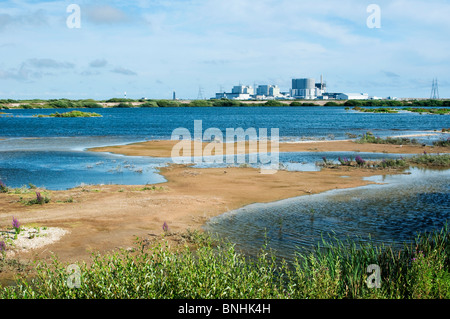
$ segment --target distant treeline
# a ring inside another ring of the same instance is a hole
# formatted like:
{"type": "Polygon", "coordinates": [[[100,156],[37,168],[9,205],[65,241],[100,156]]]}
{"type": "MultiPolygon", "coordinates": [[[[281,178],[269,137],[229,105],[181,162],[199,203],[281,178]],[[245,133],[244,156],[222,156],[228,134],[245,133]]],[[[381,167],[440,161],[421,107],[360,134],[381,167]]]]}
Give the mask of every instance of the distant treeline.
{"type": "Polygon", "coordinates": [[[397,107],[401,106],[408,107],[450,107],[450,100],[407,100],[403,101],[395,100],[349,100],[345,102],[330,101],[325,103],[310,102],[306,102],[299,100],[293,101],[283,100],[285,101],[276,100],[247,102],[225,99],[199,100],[193,100],[188,103],[175,100],[166,100],[160,99],[156,100],[138,99],[113,98],[108,100],[97,101],[92,99],[78,100],[61,99],[41,100],[40,99],[26,100],[0,99],[0,108],[5,109],[9,109],[11,104],[17,104],[13,108],[32,109],[55,108],[92,108],[115,107],[123,108],[140,107],[232,107],[261,106],[276,107],[281,106],[285,107],[310,106],[333,106],[360,107],[368,106],[391,107],[397,107]],[[107,103],[115,105],[104,106],[102,103],[107,103]]]}

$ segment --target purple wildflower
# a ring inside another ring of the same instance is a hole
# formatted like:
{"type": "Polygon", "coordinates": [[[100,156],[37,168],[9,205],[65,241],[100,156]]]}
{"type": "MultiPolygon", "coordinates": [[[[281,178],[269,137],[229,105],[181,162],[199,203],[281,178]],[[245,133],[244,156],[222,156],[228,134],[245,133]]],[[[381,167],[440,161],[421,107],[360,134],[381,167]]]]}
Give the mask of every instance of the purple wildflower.
{"type": "Polygon", "coordinates": [[[38,203],[42,203],[43,201],[43,199],[40,193],[41,192],[36,192],[36,198],[38,203]]]}
{"type": "Polygon", "coordinates": [[[20,223],[17,219],[13,217],[12,227],[14,228],[16,233],[19,233],[20,232],[20,228],[21,224],[20,223]]]}
{"type": "Polygon", "coordinates": [[[355,159],[356,163],[359,165],[364,165],[365,161],[366,160],[363,160],[360,156],[356,156],[355,159]]]}
{"type": "Polygon", "coordinates": [[[327,160],[325,156],[323,157],[322,158],[325,164],[326,162],[327,164],[327,160]]]}
{"type": "Polygon", "coordinates": [[[164,232],[167,232],[168,230],[168,226],[166,222],[165,221],[162,227],[164,232]]]}
{"type": "Polygon", "coordinates": [[[2,252],[6,251],[6,243],[4,241],[0,241],[0,252],[2,252]]]}

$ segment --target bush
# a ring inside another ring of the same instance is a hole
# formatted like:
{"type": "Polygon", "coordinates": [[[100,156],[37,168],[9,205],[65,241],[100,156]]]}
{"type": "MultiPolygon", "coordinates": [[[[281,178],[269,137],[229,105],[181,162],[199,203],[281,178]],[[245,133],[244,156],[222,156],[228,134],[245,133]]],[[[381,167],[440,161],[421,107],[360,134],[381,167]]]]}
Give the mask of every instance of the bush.
{"type": "Polygon", "coordinates": [[[154,101],[149,101],[147,102],[146,102],[140,105],[140,107],[158,107],[158,104],[154,101]]]}
{"type": "Polygon", "coordinates": [[[205,100],[193,100],[187,105],[190,107],[208,107],[213,106],[213,103],[209,101],[205,100]]]}
{"type": "Polygon", "coordinates": [[[388,137],[384,139],[379,137],[375,137],[372,132],[367,132],[360,138],[354,142],[362,144],[366,143],[383,144],[404,145],[419,145],[418,141],[416,139],[400,138],[394,138],[388,137]]]}
{"type": "Polygon", "coordinates": [[[333,102],[332,101],[325,103],[324,106],[338,106],[341,105],[336,102],[333,102]]]}
{"type": "Polygon", "coordinates": [[[245,104],[237,100],[221,99],[219,100],[213,100],[212,103],[213,106],[222,107],[237,107],[242,106],[245,104]]]}
{"type": "Polygon", "coordinates": [[[417,155],[409,159],[409,162],[415,164],[430,166],[435,167],[450,167],[450,154],[433,155],[425,153],[421,155],[417,155]]]}
{"type": "MultiPolygon", "coordinates": [[[[52,114],[49,115],[49,117],[65,118],[84,117],[101,117],[101,115],[96,113],[94,113],[84,112],[75,110],[73,111],[64,113],[60,113],[56,112],[52,114]]],[[[40,115],[37,117],[45,117],[47,116],[40,115]]]]}
{"type": "Polygon", "coordinates": [[[156,102],[159,108],[160,107],[178,107],[182,106],[182,103],[176,101],[170,100],[157,100],[156,102]]]}
{"type": "Polygon", "coordinates": [[[264,106],[276,106],[274,107],[283,106],[287,106],[287,104],[281,102],[276,100],[270,100],[265,103],[264,102],[264,106]]]}
{"type": "Polygon", "coordinates": [[[450,147],[450,138],[446,138],[448,139],[443,139],[436,141],[433,142],[434,147],[435,146],[442,147],[450,147]]]}
{"type": "Polygon", "coordinates": [[[121,102],[120,103],[114,106],[114,107],[119,108],[130,108],[134,107],[131,103],[121,102]]]}
{"type": "Polygon", "coordinates": [[[363,104],[363,102],[359,100],[347,100],[344,104],[344,106],[362,106],[363,104]]]}

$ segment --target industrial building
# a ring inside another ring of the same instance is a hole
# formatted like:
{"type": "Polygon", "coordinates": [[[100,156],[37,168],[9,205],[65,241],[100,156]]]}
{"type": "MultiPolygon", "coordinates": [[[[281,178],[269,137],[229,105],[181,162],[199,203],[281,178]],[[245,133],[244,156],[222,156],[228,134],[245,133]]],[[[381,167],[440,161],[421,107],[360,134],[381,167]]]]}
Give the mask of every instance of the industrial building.
{"type": "Polygon", "coordinates": [[[241,100],[262,99],[260,100],[279,98],[284,98],[284,95],[281,94],[278,85],[259,85],[256,89],[256,93],[252,86],[247,86],[239,85],[233,87],[230,93],[222,92],[224,93],[216,93],[216,99],[230,99],[241,100]]]}
{"type": "Polygon", "coordinates": [[[300,99],[315,99],[323,97],[323,96],[326,91],[326,85],[323,81],[323,77],[322,75],[319,83],[316,83],[314,78],[308,78],[292,79],[292,88],[290,94],[293,98],[300,99]]]}
{"type": "Polygon", "coordinates": [[[298,78],[292,79],[292,88],[287,92],[280,92],[280,88],[276,85],[260,85],[255,89],[250,86],[245,86],[241,85],[233,87],[231,93],[216,93],[216,99],[257,100],[284,99],[326,100],[330,99],[343,100],[357,100],[378,99],[377,97],[371,97],[366,93],[331,93],[327,92],[327,86],[323,79],[322,74],[320,77],[320,82],[316,82],[314,78],[298,78]]]}
{"type": "Polygon", "coordinates": [[[341,93],[336,96],[337,101],[338,100],[365,100],[369,99],[369,97],[367,93],[341,93]]]}

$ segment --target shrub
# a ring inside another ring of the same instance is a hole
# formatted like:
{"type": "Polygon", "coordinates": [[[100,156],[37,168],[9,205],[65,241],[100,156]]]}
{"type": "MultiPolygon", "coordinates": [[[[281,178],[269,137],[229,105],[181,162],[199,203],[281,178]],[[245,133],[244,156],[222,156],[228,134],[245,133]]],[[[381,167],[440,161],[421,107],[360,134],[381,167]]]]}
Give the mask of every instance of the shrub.
{"type": "Polygon", "coordinates": [[[130,103],[124,102],[120,102],[120,103],[114,106],[114,107],[119,108],[130,108],[135,107],[130,103]]]}
{"type": "Polygon", "coordinates": [[[154,101],[149,101],[147,102],[146,102],[140,105],[140,107],[158,107],[158,104],[154,101]]]}
{"type": "Polygon", "coordinates": [[[362,106],[363,104],[363,102],[359,100],[347,100],[344,104],[344,106],[362,106]]]}
{"type": "Polygon", "coordinates": [[[362,144],[366,143],[383,144],[404,145],[417,145],[420,143],[415,139],[404,138],[398,137],[400,138],[394,138],[388,137],[384,139],[379,137],[375,137],[372,132],[366,132],[361,138],[355,141],[356,142],[362,144]]]}
{"type": "Polygon", "coordinates": [[[221,100],[213,100],[212,103],[213,106],[222,107],[235,107],[242,106],[245,104],[237,100],[223,99],[219,99],[221,100]]]}
{"type": "Polygon", "coordinates": [[[0,193],[6,193],[10,190],[9,189],[0,179],[0,193]]]}
{"type": "Polygon", "coordinates": [[[413,157],[408,160],[410,163],[429,166],[436,167],[450,167],[450,154],[433,155],[425,153],[421,155],[417,155],[413,157]]]}
{"type": "Polygon", "coordinates": [[[287,104],[281,102],[276,100],[270,100],[265,103],[264,102],[264,106],[276,106],[274,107],[283,106],[287,106],[287,104]]]}
{"type": "Polygon", "coordinates": [[[160,107],[179,107],[183,104],[181,103],[176,101],[170,100],[157,100],[156,102],[159,108],[160,107]]]}
{"type": "MultiPolygon", "coordinates": [[[[49,115],[49,117],[64,118],[84,117],[101,117],[103,116],[97,113],[92,113],[79,111],[73,110],[75,111],[72,111],[64,113],[60,113],[56,112],[52,114],[49,115]]],[[[42,115],[38,115],[38,117],[48,117],[43,115],[42,115]]]]}
{"type": "Polygon", "coordinates": [[[448,139],[443,139],[436,141],[433,142],[434,147],[435,146],[442,147],[450,147],[450,138],[446,138],[448,139]]]}
{"type": "Polygon", "coordinates": [[[188,105],[188,106],[193,107],[208,107],[213,106],[213,103],[209,101],[205,100],[192,100],[188,105]]]}

